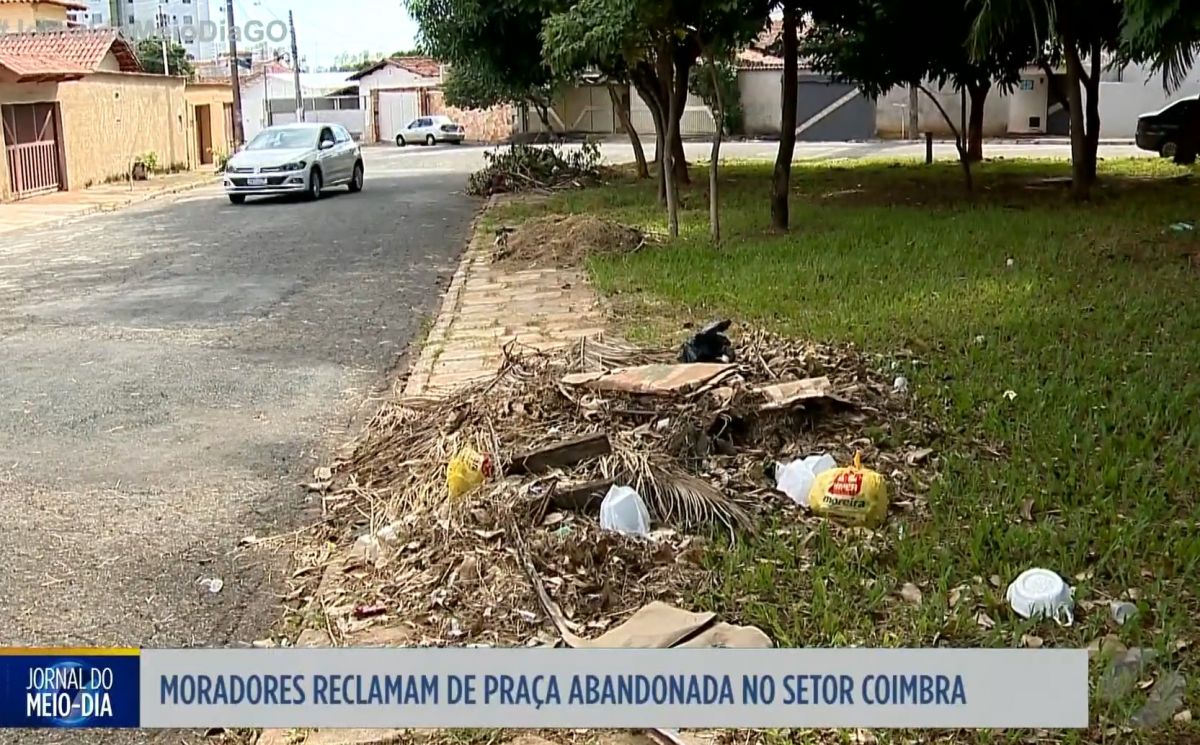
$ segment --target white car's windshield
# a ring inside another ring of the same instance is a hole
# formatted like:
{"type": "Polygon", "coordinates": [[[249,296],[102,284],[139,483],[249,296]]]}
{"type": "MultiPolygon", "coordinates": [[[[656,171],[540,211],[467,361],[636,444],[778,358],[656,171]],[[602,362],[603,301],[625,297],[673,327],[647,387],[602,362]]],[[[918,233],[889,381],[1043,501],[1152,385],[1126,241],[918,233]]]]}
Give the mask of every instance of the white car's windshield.
{"type": "Polygon", "coordinates": [[[258,135],[246,146],[246,150],[265,150],[310,148],[314,146],[316,139],[316,131],[304,129],[279,129],[277,130],[265,130],[258,135]]]}

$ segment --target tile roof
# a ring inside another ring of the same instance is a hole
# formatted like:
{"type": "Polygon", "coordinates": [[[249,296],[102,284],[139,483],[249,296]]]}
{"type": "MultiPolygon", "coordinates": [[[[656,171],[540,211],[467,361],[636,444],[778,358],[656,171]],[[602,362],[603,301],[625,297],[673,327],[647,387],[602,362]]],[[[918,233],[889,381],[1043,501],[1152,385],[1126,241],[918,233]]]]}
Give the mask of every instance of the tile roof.
{"type": "Polygon", "coordinates": [[[0,53],[0,69],[6,70],[19,81],[76,79],[90,73],[89,69],[77,64],[60,58],[35,55],[16,55],[0,53]]]}
{"type": "Polygon", "coordinates": [[[358,80],[385,67],[398,67],[420,77],[434,79],[439,79],[441,75],[441,63],[431,57],[417,56],[386,58],[350,76],[350,80],[358,80]]]}
{"type": "Polygon", "coordinates": [[[10,61],[38,59],[43,67],[62,67],[66,69],[80,68],[87,73],[98,71],[102,62],[110,51],[116,56],[122,72],[141,72],[142,68],[132,47],[115,29],[107,28],[76,29],[0,34],[0,56],[10,61]]]}
{"type": "Polygon", "coordinates": [[[87,4],[82,2],[77,2],[73,0],[0,0],[0,5],[32,4],[36,3],[60,6],[69,10],[88,10],[87,4]]]}

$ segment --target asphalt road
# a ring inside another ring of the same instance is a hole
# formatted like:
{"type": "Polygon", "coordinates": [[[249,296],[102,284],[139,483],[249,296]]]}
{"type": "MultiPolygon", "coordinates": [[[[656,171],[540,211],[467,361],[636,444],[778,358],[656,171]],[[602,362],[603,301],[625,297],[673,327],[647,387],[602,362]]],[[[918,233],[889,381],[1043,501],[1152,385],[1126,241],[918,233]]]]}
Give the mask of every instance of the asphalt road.
{"type": "MultiPolygon", "coordinates": [[[[298,485],[348,437],[350,421],[378,389],[432,314],[455,266],[478,203],[462,194],[466,171],[397,165],[392,151],[369,151],[366,189],[356,196],[338,190],[317,203],[274,200],[232,207],[216,187],[136,208],[24,234],[0,234],[0,624],[0,646],[236,646],[264,636],[281,617],[276,602],[290,554],[236,550],[244,535],[270,536],[305,524],[315,516],[308,495],[298,485]],[[225,586],[214,595],[198,582],[219,577],[225,586]]],[[[59,734],[38,741],[77,741],[82,735],[59,734]]]]}

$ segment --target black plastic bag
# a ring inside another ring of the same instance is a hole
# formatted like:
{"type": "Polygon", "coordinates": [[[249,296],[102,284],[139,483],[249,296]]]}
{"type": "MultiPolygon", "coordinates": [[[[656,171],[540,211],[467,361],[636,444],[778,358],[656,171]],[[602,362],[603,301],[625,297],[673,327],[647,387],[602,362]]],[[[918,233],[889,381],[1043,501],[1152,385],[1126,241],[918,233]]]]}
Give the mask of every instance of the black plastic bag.
{"type": "Polygon", "coordinates": [[[735,353],[731,341],[725,334],[732,324],[732,320],[724,320],[711,324],[703,329],[682,346],[679,357],[681,363],[731,363],[735,361],[735,353]]]}

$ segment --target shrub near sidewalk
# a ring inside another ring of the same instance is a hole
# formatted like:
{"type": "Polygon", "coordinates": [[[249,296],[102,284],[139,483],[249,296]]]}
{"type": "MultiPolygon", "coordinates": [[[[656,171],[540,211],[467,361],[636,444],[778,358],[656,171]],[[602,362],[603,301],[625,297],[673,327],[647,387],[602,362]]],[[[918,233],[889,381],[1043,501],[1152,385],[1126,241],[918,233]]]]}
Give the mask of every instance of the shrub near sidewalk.
{"type": "MultiPolygon", "coordinates": [[[[1045,178],[1068,175],[1067,164],[1022,162],[984,164],[975,198],[964,196],[956,167],[868,163],[797,164],[795,229],[788,235],[768,234],[769,166],[730,166],[724,193],[725,247],[716,250],[707,243],[704,193],[685,194],[686,228],[681,240],[620,259],[593,259],[591,270],[601,290],[620,294],[635,336],[679,335],[679,321],[727,316],[822,341],[855,341],[910,379],[915,397],[948,433],[935,454],[941,477],[928,485],[929,519],[895,518],[883,532],[854,543],[805,526],[773,526],[758,540],[714,552],[711,561],[723,582],[717,591],[701,591],[693,602],[739,622],[759,625],[784,646],[1085,646],[1111,634],[1128,646],[1156,648],[1165,662],[1141,676],[1146,681],[1176,667],[1189,677],[1188,701],[1195,701],[1200,536],[1200,231],[1171,231],[1169,225],[1198,216],[1200,189],[1167,164],[1145,160],[1105,162],[1096,204],[1074,206],[1063,187],[1045,178]],[[1020,620],[1003,601],[1006,584],[1031,565],[1055,569],[1076,586],[1076,625],[1070,628],[1020,620]],[[1120,627],[1110,618],[1109,600],[1136,602],[1139,616],[1120,627]]],[[[663,230],[651,186],[626,183],[558,196],[540,210],[595,213],[625,223],[663,230]]],[[[1062,741],[1099,741],[1146,698],[1138,692],[1114,705],[1093,698],[1093,732],[1056,734],[1062,741]]],[[[1119,735],[1125,742],[1167,742],[1172,737],[1162,730],[1119,735]]],[[[982,733],[950,737],[955,741],[1007,740],[982,733]]],[[[1186,739],[1196,733],[1179,721],[1165,725],[1186,739]]],[[[912,736],[878,734],[880,741],[908,742],[912,736]]],[[[862,434],[877,439],[899,436],[881,429],[862,434]]]]}

